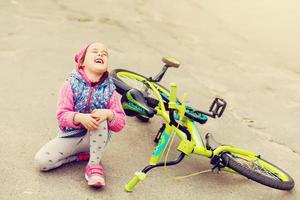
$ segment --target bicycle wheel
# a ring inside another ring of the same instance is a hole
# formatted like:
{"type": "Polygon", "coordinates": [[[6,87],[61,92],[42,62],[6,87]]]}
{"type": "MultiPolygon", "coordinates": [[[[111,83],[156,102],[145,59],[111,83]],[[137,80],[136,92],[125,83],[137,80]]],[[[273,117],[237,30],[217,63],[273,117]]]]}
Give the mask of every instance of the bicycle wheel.
{"type": "Polygon", "coordinates": [[[276,189],[285,190],[291,190],[294,186],[294,181],[288,174],[278,167],[272,164],[267,161],[257,157],[250,157],[242,155],[230,153],[223,153],[221,156],[223,164],[228,167],[232,169],[242,175],[250,179],[262,184],[276,189]]]}
{"type": "MultiPolygon", "coordinates": [[[[149,106],[153,108],[157,106],[158,104],[158,98],[154,91],[151,88],[145,81],[148,80],[145,76],[139,74],[128,70],[122,69],[116,69],[112,71],[111,71],[110,75],[113,79],[115,85],[118,92],[122,95],[132,88],[137,89],[143,93],[146,99],[149,106]]],[[[169,90],[167,89],[163,86],[157,83],[152,82],[152,85],[157,89],[159,93],[163,98],[163,100],[167,100],[169,96],[169,90]]]]}

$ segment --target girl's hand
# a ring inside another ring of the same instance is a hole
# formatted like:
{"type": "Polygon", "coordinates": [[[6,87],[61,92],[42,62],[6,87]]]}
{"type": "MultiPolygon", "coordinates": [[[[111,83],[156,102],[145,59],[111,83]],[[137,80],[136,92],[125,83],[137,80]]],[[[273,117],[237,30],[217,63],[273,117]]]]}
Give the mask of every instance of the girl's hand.
{"type": "Polygon", "coordinates": [[[79,123],[83,125],[87,130],[97,130],[99,126],[99,122],[94,118],[90,115],[92,114],[90,114],[79,113],[75,115],[74,120],[75,123],[79,123]]]}
{"type": "Polygon", "coordinates": [[[113,117],[113,112],[109,109],[96,109],[92,111],[91,116],[95,119],[96,119],[99,124],[104,121],[106,120],[111,121],[113,117]]]}

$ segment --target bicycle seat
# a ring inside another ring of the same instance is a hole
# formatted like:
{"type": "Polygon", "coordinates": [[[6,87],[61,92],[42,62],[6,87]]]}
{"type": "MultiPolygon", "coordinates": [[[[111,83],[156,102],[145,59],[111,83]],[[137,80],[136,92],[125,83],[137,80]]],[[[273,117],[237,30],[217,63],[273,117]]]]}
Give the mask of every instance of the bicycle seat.
{"type": "Polygon", "coordinates": [[[147,105],[147,102],[142,92],[136,89],[130,89],[122,96],[121,101],[122,106],[127,116],[138,116],[136,115],[144,116],[150,118],[154,116],[155,112],[155,110],[151,108],[151,107],[147,105]]]}
{"type": "Polygon", "coordinates": [[[173,67],[178,68],[180,66],[180,62],[175,59],[174,58],[169,56],[166,56],[162,58],[162,60],[166,65],[168,67],[173,67]]]}

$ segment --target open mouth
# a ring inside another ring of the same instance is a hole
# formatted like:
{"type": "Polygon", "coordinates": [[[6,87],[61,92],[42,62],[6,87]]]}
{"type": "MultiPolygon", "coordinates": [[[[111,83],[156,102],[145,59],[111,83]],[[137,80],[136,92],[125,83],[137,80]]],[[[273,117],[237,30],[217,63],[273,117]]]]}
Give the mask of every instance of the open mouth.
{"type": "Polygon", "coordinates": [[[93,61],[96,63],[104,64],[103,63],[105,62],[100,58],[98,58],[93,61]]]}

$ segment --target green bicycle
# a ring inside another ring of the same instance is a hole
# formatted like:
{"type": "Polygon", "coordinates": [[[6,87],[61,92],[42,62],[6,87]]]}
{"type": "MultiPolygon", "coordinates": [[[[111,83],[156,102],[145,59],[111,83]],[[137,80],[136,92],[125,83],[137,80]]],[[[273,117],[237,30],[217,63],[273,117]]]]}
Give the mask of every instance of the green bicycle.
{"type": "Polygon", "coordinates": [[[165,121],[156,136],[154,140],[158,144],[152,154],[148,165],[141,171],[135,173],[135,177],[125,185],[125,190],[131,192],[136,185],[142,180],[146,178],[146,173],[154,168],[159,167],[175,165],[182,161],[186,155],[195,154],[209,158],[212,165],[212,170],[225,171],[242,175],[257,182],[270,187],[282,190],[291,190],[294,186],[294,180],[284,171],[273,164],[263,159],[258,154],[236,147],[227,145],[223,145],[214,140],[210,133],[206,133],[204,142],[195,123],[205,124],[208,118],[220,118],[226,107],[226,101],[220,98],[215,98],[210,107],[209,112],[204,112],[185,105],[185,98],[179,101],[176,96],[177,84],[171,84],[170,91],[158,83],[161,80],[168,68],[173,67],[178,68],[180,63],[173,58],[165,56],[162,60],[165,64],[162,70],[153,78],[148,78],[137,73],[122,69],[117,69],[110,72],[113,79],[117,90],[122,96],[121,102],[127,116],[135,116],[143,121],[147,121],[155,115],[162,117],[165,121]],[[166,148],[173,132],[181,139],[177,149],[181,153],[176,160],[159,162],[166,148]]]}

